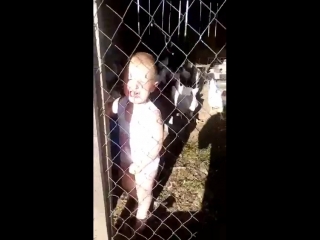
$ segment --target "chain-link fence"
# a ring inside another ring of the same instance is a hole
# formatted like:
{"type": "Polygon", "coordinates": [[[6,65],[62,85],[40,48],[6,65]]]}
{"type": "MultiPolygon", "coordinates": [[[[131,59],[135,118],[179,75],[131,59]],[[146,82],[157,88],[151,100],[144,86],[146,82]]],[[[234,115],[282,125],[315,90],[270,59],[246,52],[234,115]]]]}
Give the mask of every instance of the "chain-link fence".
{"type": "Polygon", "coordinates": [[[102,185],[105,192],[105,209],[108,238],[113,239],[205,239],[204,234],[209,228],[213,235],[222,239],[225,235],[226,204],[225,197],[225,155],[226,142],[225,138],[226,106],[226,23],[225,10],[226,0],[104,0],[94,0],[94,83],[95,108],[98,112],[97,122],[102,180],[106,179],[102,185]]]}

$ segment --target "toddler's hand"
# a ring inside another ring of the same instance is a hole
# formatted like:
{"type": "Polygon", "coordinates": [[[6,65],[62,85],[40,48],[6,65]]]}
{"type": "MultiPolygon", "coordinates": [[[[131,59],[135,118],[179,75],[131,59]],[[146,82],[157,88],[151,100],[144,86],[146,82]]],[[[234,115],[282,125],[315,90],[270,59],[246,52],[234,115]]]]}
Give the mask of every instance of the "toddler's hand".
{"type": "Polygon", "coordinates": [[[134,176],[137,172],[138,168],[136,164],[132,163],[129,167],[129,173],[133,174],[134,176]]]}

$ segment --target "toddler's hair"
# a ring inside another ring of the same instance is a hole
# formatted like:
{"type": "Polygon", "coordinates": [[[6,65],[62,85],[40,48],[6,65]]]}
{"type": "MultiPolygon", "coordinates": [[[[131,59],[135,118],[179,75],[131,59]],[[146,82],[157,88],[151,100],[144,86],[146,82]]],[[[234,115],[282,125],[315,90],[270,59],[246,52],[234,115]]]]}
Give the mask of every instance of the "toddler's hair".
{"type": "Polygon", "coordinates": [[[157,81],[157,70],[155,65],[155,61],[154,57],[150,54],[145,52],[138,52],[134,54],[130,60],[130,64],[132,64],[139,67],[144,66],[145,70],[147,70],[147,75],[146,77],[150,80],[157,81]]]}

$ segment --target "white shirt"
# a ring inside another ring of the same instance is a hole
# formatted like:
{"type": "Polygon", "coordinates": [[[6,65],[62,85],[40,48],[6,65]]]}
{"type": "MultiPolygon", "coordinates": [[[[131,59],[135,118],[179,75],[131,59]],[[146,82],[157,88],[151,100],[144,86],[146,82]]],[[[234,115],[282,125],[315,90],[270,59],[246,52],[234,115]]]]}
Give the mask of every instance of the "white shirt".
{"type": "MultiPolygon", "coordinates": [[[[117,99],[114,103],[112,109],[114,113],[118,114],[118,118],[119,132],[120,135],[119,140],[121,148],[121,152],[120,157],[121,161],[126,161],[130,162],[141,161],[141,154],[147,154],[146,151],[155,147],[157,143],[153,138],[151,129],[154,125],[147,120],[154,119],[154,111],[159,111],[157,107],[150,101],[140,104],[134,104],[134,109],[132,115],[129,113],[126,114],[126,107],[129,101],[127,97],[120,98],[122,99],[117,99]]],[[[153,162],[158,165],[160,158],[159,155],[153,162]]]]}

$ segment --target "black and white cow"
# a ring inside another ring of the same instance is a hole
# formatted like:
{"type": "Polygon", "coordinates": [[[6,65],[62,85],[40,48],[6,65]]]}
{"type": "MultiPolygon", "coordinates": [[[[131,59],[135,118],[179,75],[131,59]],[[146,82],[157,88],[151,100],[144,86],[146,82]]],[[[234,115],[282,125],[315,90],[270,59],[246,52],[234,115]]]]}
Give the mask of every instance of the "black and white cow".
{"type": "Polygon", "coordinates": [[[195,78],[194,68],[190,67],[189,63],[186,63],[182,66],[175,66],[169,63],[176,61],[173,54],[168,56],[157,64],[158,70],[159,91],[157,95],[159,100],[154,101],[156,106],[158,107],[163,114],[163,117],[167,126],[177,132],[178,132],[188,124],[193,121],[198,120],[194,118],[194,113],[199,104],[197,98],[197,94],[199,90],[199,87],[195,78]]]}

